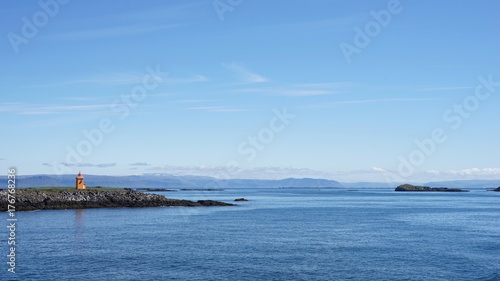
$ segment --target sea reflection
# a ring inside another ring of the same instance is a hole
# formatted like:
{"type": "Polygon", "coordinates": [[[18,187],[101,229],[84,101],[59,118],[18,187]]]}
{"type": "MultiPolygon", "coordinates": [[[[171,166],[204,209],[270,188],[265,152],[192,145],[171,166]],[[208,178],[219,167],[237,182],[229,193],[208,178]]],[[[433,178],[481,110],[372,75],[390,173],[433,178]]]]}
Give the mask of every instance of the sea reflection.
{"type": "Polygon", "coordinates": [[[75,209],[75,225],[77,233],[83,233],[83,231],[85,228],[85,209],[75,209]]]}

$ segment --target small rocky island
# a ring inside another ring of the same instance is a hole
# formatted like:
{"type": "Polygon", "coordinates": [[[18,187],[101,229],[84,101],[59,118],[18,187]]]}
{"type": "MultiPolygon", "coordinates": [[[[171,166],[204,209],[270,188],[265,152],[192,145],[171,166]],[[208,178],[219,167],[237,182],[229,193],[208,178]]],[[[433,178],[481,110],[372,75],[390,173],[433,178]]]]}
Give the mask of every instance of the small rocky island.
{"type": "Polygon", "coordinates": [[[460,188],[454,188],[440,187],[434,188],[426,186],[417,186],[409,184],[402,184],[404,185],[399,185],[395,190],[395,191],[399,191],[420,192],[468,192],[468,190],[458,189],[460,188]]]}
{"type": "Polygon", "coordinates": [[[7,211],[8,204],[15,206],[15,211],[23,211],[47,209],[72,209],[95,208],[137,207],[181,206],[187,207],[208,206],[236,206],[233,204],[210,200],[201,200],[195,201],[172,199],[156,194],[147,194],[136,190],[120,188],[109,188],[105,189],[97,188],[76,189],[54,188],[49,189],[35,188],[17,189],[13,195],[16,201],[13,205],[8,202],[8,190],[0,190],[0,211],[7,211]]]}
{"type": "Polygon", "coordinates": [[[499,192],[500,192],[500,187],[497,188],[490,191],[499,192]]]}

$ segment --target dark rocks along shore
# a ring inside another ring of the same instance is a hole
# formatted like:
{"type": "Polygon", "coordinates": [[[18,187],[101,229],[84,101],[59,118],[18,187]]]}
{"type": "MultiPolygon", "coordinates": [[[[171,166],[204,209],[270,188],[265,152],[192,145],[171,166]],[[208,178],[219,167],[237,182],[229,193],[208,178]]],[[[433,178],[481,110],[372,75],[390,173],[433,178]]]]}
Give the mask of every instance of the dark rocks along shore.
{"type": "MultiPolygon", "coordinates": [[[[146,194],[142,192],[129,189],[121,189],[111,190],[87,189],[83,190],[69,189],[28,189],[16,189],[14,194],[16,201],[14,205],[16,211],[21,211],[47,209],[71,209],[94,208],[133,207],[185,206],[186,207],[209,206],[236,206],[233,204],[210,200],[203,200],[193,201],[167,198],[164,196],[156,194],[146,194]]],[[[6,211],[8,206],[8,190],[0,190],[0,211],[6,211]]]]}

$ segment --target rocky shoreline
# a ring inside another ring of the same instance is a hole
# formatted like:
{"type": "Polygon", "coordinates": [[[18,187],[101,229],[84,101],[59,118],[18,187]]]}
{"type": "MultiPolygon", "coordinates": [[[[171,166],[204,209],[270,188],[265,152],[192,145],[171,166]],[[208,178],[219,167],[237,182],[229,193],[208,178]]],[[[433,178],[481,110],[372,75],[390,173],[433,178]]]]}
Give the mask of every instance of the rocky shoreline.
{"type": "Polygon", "coordinates": [[[409,184],[402,184],[404,185],[399,185],[395,190],[395,191],[399,191],[420,192],[468,192],[468,190],[465,190],[457,188],[452,188],[442,187],[434,188],[426,186],[417,186],[409,184]]]}
{"type": "MultiPolygon", "coordinates": [[[[16,201],[14,205],[16,211],[44,210],[47,209],[72,209],[95,208],[139,207],[181,206],[186,207],[211,206],[237,206],[229,203],[210,200],[202,200],[194,201],[166,198],[165,196],[154,194],[148,194],[138,191],[130,189],[103,190],[95,189],[85,189],[81,190],[71,189],[16,189],[14,194],[16,201]]],[[[8,204],[7,200],[8,196],[8,190],[0,190],[0,211],[7,211],[8,204]]]]}

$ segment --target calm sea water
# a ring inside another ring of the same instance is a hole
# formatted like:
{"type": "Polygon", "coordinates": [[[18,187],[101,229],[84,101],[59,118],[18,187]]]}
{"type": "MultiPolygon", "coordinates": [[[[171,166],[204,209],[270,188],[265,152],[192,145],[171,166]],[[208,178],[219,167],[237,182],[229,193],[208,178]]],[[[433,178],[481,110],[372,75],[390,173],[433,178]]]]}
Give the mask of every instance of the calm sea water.
{"type": "MultiPolygon", "coordinates": [[[[361,189],[357,191],[322,189],[227,189],[219,192],[202,192],[184,191],[164,193],[169,197],[192,199],[212,199],[230,201],[238,197],[245,197],[253,201],[240,203],[238,207],[180,208],[98,209],[18,212],[17,274],[9,274],[4,262],[0,280],[500,280],[500,193],[477,191],[466,193],[400,193],[384,190],[361,189]]],[[[6,231],[1,231],[4,242],[6,231]]]]}

